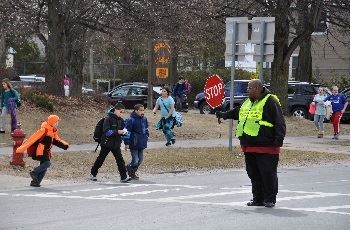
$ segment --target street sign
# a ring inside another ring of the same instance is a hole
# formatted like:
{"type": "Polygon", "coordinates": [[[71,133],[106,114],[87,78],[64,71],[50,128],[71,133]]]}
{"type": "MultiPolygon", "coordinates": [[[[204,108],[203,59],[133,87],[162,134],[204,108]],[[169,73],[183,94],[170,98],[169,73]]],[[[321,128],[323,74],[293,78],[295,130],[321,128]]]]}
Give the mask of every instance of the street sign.
{"type": "Polygon", "coordinates": [[[222,79],[217,75],[211,75],[207,80],[204,87],[204,92],[206,101],[211,108],[213,108],[213,109],[221,105],[222,101],[224,97],[224,84],[222,79]]]}
{"type": "Polygon", "coordinates": [[[255,17],[253,18],[252,19],[252,28],[251,43],[258,44],[262,43],[261,42],[261,38],[263,38],[264,45],[265,44],[272,44],[274,43],[275,25],[275,17],[255,17]]]}

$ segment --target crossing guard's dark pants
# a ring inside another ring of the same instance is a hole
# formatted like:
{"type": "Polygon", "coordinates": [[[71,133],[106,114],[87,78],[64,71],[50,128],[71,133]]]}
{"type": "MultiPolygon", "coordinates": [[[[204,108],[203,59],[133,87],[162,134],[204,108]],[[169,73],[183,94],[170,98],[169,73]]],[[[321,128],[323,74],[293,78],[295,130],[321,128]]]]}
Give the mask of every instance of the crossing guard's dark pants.
{"type": "Polygon", "coordinates": [[[245,156],[246,170],[248,175],[251,180],[252,186],[252,192],[254,201],[259,202],[271,202],[276,203],[276,196],[278,192],[278,184],[277,169],[279,158],[279,154],[271,154],[253,153],[245,152],[245,156]]]}

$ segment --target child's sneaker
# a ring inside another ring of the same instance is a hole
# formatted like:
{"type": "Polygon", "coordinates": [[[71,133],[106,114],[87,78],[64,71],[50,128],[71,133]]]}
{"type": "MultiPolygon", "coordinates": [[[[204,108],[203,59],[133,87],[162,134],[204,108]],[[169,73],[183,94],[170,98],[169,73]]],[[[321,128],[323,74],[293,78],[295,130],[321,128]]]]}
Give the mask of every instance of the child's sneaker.
{"type": "Polygon", "coordinates": [[[91,174],[90,176],[90,180],[94,181],[98,181],[97,180],[96,176],[95,176],[91,174]]]}
{"type": "Polygon", "coordinates": [[[38,183],[39,181],[37,175],[32,171],[29,172],[29,173],[31,177],[33,182],[38,183]]]}
{"type": "Polygon", "coordinates": [[[40,187],[40,184],[38,182],[32,181],[31,180],[30,186],[35,187],[40,187]]]}
{"type": "Polygon", "coordinates": [[[125,178],[120,180],[121,183],[129,183],[131,180],[132,179],[127,177],[125,178]]]}
{"type": "Polygon", "coordinates": [[[131,177],[132,180],[139,180],[139,177],[136,173],[135,171],[131,177]]]}

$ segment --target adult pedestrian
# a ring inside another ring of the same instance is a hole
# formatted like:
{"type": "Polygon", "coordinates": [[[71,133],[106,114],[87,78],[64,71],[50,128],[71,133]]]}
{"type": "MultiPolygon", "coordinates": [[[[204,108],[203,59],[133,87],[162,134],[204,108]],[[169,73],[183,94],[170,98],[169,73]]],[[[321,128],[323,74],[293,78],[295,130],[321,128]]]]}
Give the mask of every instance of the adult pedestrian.
{"type": "MultiPolygon", "coordinates": [[[[252,189],[253,199],[246,206],[264,206],[270,208],[274,207],[276,202],[276,196],[278,192],[278,185],[277,168],[279,159],[280,147],[282,146],[286,131],[285,121],[278,98],[274,95],[267,92],[260,80],[251,80],[248,85],[248,90],[249,98],[244,101],[240,108],[239,115],[239,120],[236,131],[236,136],[239,138],[242,150],[245,156],[246,170],[252,184],[252,189]]],[[[227,112],[216,112],[217,117],[225,119],[234,119],[235,110],[231,110],[227,112]]]]}
{"type": "Polygon", "coordinates": [[[132,158],[131,162],[127,166],[128,175],[131,179],[138,180],[139,178],[136,172],[140,166],[143,161],[144,157],[143,151],[147,148],[147,142],[149,137],[148,122],[147,118],[145,116],[145,111],[144,106],[140,104],[136,104],[134,107],[134,111],[131,113],[130,117],[126,122],[126,128],[128,132],[128,138],[124,139],[126,151],[129,147],[132,158]]]}
{"type": "Polygon", "coordinates": [[[125,108],[122,104],[118,103],[110,110],[109,110],[108,114],[104,121],[103,126],[103,133],[101,139],[101,149],[99,154],[94,164],[91,169],[91,180],[97,181],[96,177],[100,168],[104,162],[109,152],[112,152],[115,159],[122,183],[125,183],[131,180],[127,176],[127,172],[124,159],[122,155],[121,150],[122,135],[126,134],[127,130],[123,127],[125,126],[124,121],[122,117],[125,112],[125,108]]]}
{"type": "Polygon", "coordinates": [[[40,161],[40,165],[36,167],[29,173],[32,179],[30,186],[39,187],[48,169],[51,165],[52,153],[51,155],[52,144],[67,151],[69,145],[66,141],[61,140],[58,134],[58,125],[60,118],[56,115],[50,115],[46,121],[42,123],[40,129],[31,135],[26,142],[24,142],[21,146],[17,148],[16,153],[23,153],[27,150],[32,146],[35,146],[35,155],[33,159],[40,161]]]}
{"type": "Polygon", "coordinates": [[[1,124],[0,133],[5,133],[6,125],[6,114],[9,113],[11,118],[11,132],[13,132],[17,127],[17,118],[16,114],[17,102],[20,101],[19,95],[17,91],[13,89],[13,87],[9,79],[6,78],[2,80],[2,82],[3,90],[1,100],[1,118],[2,122],[1,124]]]}
{"type": "Polygon", "coordinates": [[[175,111],[174,107],[175,103],[173,98],[170,95],[170,91],[168,87],[163,87],[161,90],[161,96],[157,99],[156,104],[153,110],[153,113],[156,114],[156,112],[160,107],[160,113],[161,117],[160,121],[156,124],[156,128],[158,129],[162,129],[163,132],[167,142],[166,142],[165,146],[170,146],[171,144],[175,144],[176,140],[176,137],[173,131],[174,125],[175,125],[173,117],[175,111]]]}
{"type": "Polygon", "coordinates": [[[324,91],[323,87],[319,87],[318,90],[318,94],[315,95],[313,99],[313,102],[315,105],[314,123],[317,129],[318,134],[317,135],[318,138],[323,138],[324,134],[324,128],[323,124],[326,113],[326,107],[324,103],[324,100],[327,96],[324,91]]]}
{"type": "Polygon", "coordinates": [[[65,97],[69,97],[70,91],[70,79],[67,73],[66,75],[65,73],[64,78],[64,83],[63,81],[64,85],[64,91],[65,97]]]}
{"type": "Polygon", "coordinates": [[[332,86],[332,95],[329,96],[324,99],[324,102],[330,101],[332,106],[332,114],[331,119],[333,126],[334,131],[334,135],[332,139],[338,140],[339,139],[340,129],[340,121],[349,103],[346,98],[343,94],[339,94],[337,86],[332,86]]]}
{"type": "Polygon", "coordinates": [[[176,102],[176,110],[178,111],[182,111],[183,107],[182,108],[183,102],[184,92],[185,90],[184,77],[179,77],[179,78],[178,82],[174,86],[172,95],[176,102]]]}

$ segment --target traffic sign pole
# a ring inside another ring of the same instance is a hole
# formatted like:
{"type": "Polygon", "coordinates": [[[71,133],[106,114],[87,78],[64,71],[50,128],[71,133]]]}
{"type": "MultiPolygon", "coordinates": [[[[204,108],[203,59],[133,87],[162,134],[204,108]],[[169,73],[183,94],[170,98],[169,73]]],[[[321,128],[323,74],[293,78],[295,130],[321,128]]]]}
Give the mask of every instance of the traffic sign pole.
{"type": "Polygon", "coordinates": [[[265,48],[264,44],[265,34],[265,22],[263,21],[261,21],[260,28],[261,32],[260,45],[260,71],[259,80],[260,78],[261,82],[264,82],[263,73],[263,62],[265,49],[263,48],[265,48]]]}
{"type": "MultiPolygon", "coordinates": [[[[230,109],[233,109],[234,99],[234,86],[235,72],[235,68],[236,50],[236,45],[237,35],[236,37],[237,31],[237,23],[235,20],[233,23],[232,43],[232,58],[231,73],[231,77],[230,96],[230,109]]],[[[233,119],[229,119],[229,128],[228,132],[229,138],[229,151],[232,151],[232,138],[234,125],[233,124],[233,119]]]]}

